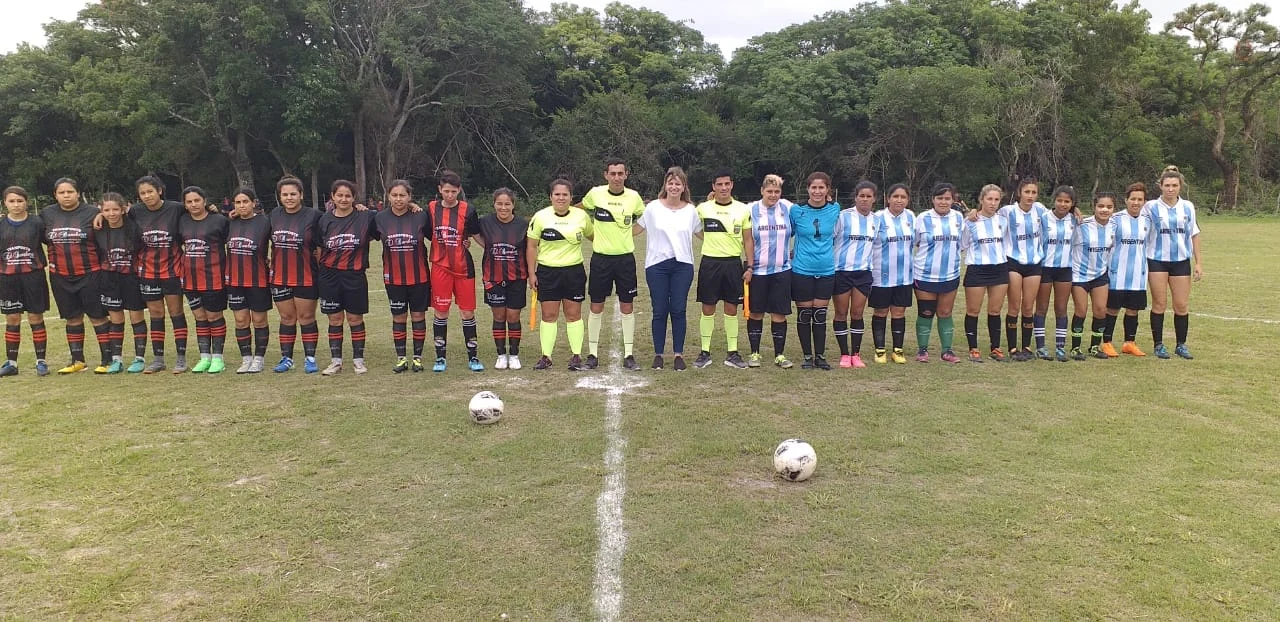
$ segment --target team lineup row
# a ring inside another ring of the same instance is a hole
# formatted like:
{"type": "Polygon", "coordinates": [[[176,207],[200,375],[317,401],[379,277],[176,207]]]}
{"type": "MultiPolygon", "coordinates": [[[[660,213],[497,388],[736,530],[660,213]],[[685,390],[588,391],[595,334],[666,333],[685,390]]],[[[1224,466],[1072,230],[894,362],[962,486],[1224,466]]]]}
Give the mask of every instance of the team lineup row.
{"type": "Polygon", "coordinates": [[[441,174],[437,199],[418,207],[408,181],[392,182],[386,211],[372,212],[354,203],[354,185],[341,179],[332,185],[332,209],[322,212],[302,207],[302,182],[285,177],[276,186],[280,209],[261,215],[252,190],[237,191],[230,218],[217,213],[197,186],[182,190],[182,203],[163,199],[164,183],[149,175],[137,181],[137,205],[108,192],[97,207],[84,203],[73,179],[55,183],[56,204],[30,215],[23,188],[5,188],[6,223],[0,229],[0,309],[6,316],[6,358],[0,376],[16,375],[24,312],[30,325],[39,376],[48,373],[44,324],[50,288],[65,326],[72,362],[58,373],[84,371],[84,317],[93,325],[103,358],[97,374],[165,371],[166,318],[172,325],[177,354],[173,372],[219,373],[224,370],[225,309],[232,309],[242,373],[263,372],[270,337],[266,313],[274,306],[279,315],[277,373],[292,370],[299,331],[305,371],[332,375],[343,371],[345,334],[349,328],[353,370],[364,374],[370,242],[380,240],[397,359],[394,372],[422,371],[428,310],[433,318],[434,371],[445,371],[449,312],[459,307],[469,370],[484,371],[478,352],[476,266],[468,247],[473,241],[483,249],[480,274],[485,301],[492,309],[497,369],[520,369],[521,314],[531,290],[541,320],[539,369],[550,368],[563,314],[573,370],[597,368],[604,302],[615,293],[621,310],[622,366],[635,370],[633,302],[639,290],[634,237],[646,232],[644,271],[652,301],[653,369],[665,368],[668,323],[672,338],[672,368],[683,370],[687,299],[694,283],[694,237],[703,241],[695,295],[701,306],[699,367],[709,366],[717,306],[722,310],[727,366],[760,367],[765,315],[769,316],[775,365],[790,368],[784,348],[793,309],[805,368],[831,369],[825,353],[829,303],[842,367],[861,368],[865,308],[871,305],[874,361],[904,363],[905,310],[916,303],[917,361],[927,362],[933,325],[936,320],[942,360],[955,364],[953,309],[959,287],[966,288],[965,330],[971,362],[984,362],[978,346],[978,319],[986,299],[990,359],[1008,360],[1111,358],[1118,355],[1111,341],[1116,319],[1124,309],[1124,353],[1144,355],[1136,344],[1137,318],[1151,288],[1151,329],[1157,357],[1170,358],[1162,337],[1167,298],[1173,297],[1176,355],[1191,359],[1186,343],[1190,282],[1202,275],[1194,205],[1180,198],[1182,178],[1174,169],[1161,175],[1159,198],[1148,201],[1143,184],[1128,187],[1123,211],[1108,192],[1095,197],[1093,216],[1081,217],[1072,188],[1055,189],[1052,209],[1041,205],[1036,181],[1019,183],[1008,206],[998,186],[983,187],[975,210],[966,210],[948,183],[932,189],[933,208],[917,215],[908,210],[909,189],[895,184],[882,197],[870,181],[855,186],[852,208],[841,209],[829,175],[814,172],[804,183],[809,199],[796,205],[782,198],[782,178],[766,175],[760,200],[747,205],[733,199],[732,175],[716,172],[710,197],[695,207],[683,170],[668,169],[659,198],[647,203],[626,185],[626,163],[611,159],[600,184],[573,205],[572,184],[560,179],[551,184],[551,204],[526,219],[516,214],[513,192],[495,191],[492,214],[484,216],[460,196],[463,182],[452,171],[441,174]],[[200,361],[187,369],[184,295],[195,320],[200,361]],[[330,361],[321,373],[315,354],[319,339],[316,310],[327,316],[330,361]],[[740,356],[738,313],[745,300],[750,353],[740,356]],[[1051,300],[1056,316],[1055,349],[1045,347],[1045,319],[1051,300]],[[123,355],[125,320],[132,325],[135,358],[126,366],[123,355]],[[1082,350],[1085,318],[1093,310],[1091,345],[1082,350]],[[1011,355],[1001,351],[1001,313],[1008,298],[1004,328],[1011,355]],[[589,278],[582,241],[592,241],[589,278]]]}

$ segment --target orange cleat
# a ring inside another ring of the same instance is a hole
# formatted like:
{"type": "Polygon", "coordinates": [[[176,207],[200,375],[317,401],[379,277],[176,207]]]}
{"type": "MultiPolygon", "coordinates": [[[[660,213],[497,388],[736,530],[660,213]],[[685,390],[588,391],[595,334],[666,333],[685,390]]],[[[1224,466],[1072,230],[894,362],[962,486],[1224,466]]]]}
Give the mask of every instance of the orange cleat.
{"type": "Polygon", "coordinates": [[[1119,355],[1114,348],[1113,344],[1108,342],[1101,345],[1100,352],[1104,354],[1109,358],[1115,358],[1119,356],[1119,355]]]}
{"type": "Polygon", "coordinates": [[[1136,344],[1135,342],[1125,342],[1122,347],[1121,352],[1134,356],[1141,357],[1146,356],[1146,353],[1141,350],[1136,344]]]}

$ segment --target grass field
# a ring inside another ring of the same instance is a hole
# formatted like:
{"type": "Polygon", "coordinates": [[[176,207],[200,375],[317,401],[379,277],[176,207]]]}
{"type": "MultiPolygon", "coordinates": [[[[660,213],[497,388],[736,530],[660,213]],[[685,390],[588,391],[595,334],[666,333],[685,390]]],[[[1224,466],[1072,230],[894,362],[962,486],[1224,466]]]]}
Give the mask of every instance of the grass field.
{"type": "MultiPolygon", "coordinates": [[[[717,364],[706,370],[595,374],[599,386],[627,379],[635,387],[617,397],[625,474],[620,620],[1156,620],[1275,619],[1280,616],[1280,394],[1273,374],[1280,342],[1280,273],[1274,267],[1280,221],[1212,219],[1203,223],[1206,278],[1193,289],[1192,361],[1121,358],[1109,362],[877,366],[857,371],[735,370],[722,366],[723,337],[714,340],[717,364]],[[794,435],[814,443],[821,462],[812,480],[794,485],[772,477],[770,453],[777,442],[794,435]]],[[[607,477],[606,391],[577,387],[561,342],[554,371],[534,373],[537,334],[526,334],[523,372],[465,372],[456,322],[452,366],[447,374],[394,375],[385,297],[375,292],[369,321],[371,373],[364,377],[284,375],[35,378],[25,332],[21,376],[0,381],[0,618],[11,619],[581,620],[596,619],[597,497],[607,477]],[[477,427],[466,418],[466,400],[483,388],[505,397],[508,417],[497,426],[477,427]]],[[[49,321],[51,364],[66,360],[60,321],[49,321]]],[[[636,353],[650,356],[647,305],[642,294],[636,353]]],[[[696,311],[690,308],[689,353],[697,353],[696,311]]],[[[1139,341],[1150,350],[1146,315],[1139,341]]]]}

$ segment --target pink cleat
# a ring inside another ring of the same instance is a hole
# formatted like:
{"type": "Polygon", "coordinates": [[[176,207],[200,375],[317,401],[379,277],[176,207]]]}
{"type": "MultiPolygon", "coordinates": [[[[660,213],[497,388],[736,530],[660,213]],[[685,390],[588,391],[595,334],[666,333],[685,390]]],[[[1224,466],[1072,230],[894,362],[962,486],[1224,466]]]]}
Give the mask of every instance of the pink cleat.
{"type": "Polygon", "coordinates": [[[859,369],[866,368],[866,365],[861,358],[860,354],[855,354],[850,357],[851,367],[859,369]]]}
{"type": "Polygon", "coordinates": [[[849,355],[841,355],[839,362],[839,368],[848,368],[852,367],[851,358],[849,355]]]}

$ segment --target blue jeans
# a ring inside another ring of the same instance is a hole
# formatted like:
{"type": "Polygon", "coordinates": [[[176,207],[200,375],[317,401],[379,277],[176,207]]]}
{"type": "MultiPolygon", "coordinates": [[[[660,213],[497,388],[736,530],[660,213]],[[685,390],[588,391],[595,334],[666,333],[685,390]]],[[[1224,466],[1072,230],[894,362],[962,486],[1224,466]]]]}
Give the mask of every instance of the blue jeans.
{"type": "Polygon", "coordinates": [[[655,354],[662,355],[665,349],[667,318],[671,320],[673,352],[682,355],[686,332],[686,311],[689,293],[694,277],[694,268],[692,264],[680,262],[673,258],[646,268],[645,275],[652,301],[653,318],[651,322],[651,330],[654,342],[655,354]]]}

